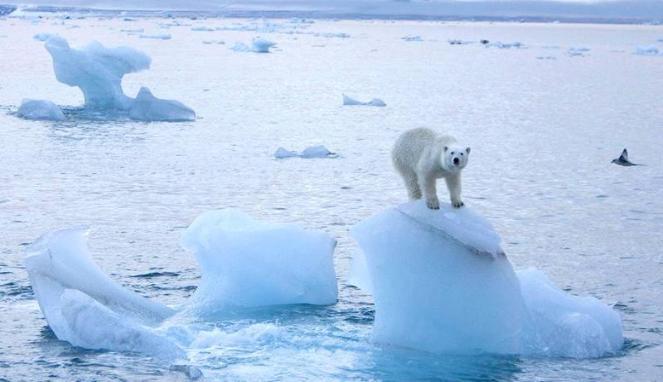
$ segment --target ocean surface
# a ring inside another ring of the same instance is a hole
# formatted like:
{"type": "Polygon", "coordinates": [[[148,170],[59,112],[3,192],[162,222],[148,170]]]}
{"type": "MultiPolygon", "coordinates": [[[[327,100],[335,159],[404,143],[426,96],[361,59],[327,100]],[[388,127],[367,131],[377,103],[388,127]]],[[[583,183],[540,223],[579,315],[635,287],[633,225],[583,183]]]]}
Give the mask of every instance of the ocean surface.
{"type": "Polygon", "coordinates": [[[188,352],[188,363],[201,369],[207,380],[343,380],[540,381],[663,381],[663,57],[635,54],[639,46],[653,46],[663,53],[663,26],[406,21],[197,18],[72,17],[36,15],[0,18],[0,355],[0,381],[75,380],[186,380],[185,375],[161,360],[144,355],[85,350],[56,339],[41,314],[22,262],[27,246],[46,231],[84,224],[92,226],[89,244],[93,258],[114,280],[137,293],[176,307],[194,292],[201,276],[193,255],[179,247],[180,235],[196,216],[208,210],[235,206],[262,220],[294,223],[329,233],[338,239],[335,262],[339,286],[339,303],[324,307],[293,306],[223,314],[191,323],[191,330],[205,333],[188,352]],[[620,355],[588,360],[490,356],[461,357],[378,346],[370,341],[374,312],[371,296],[351,284],[351,257],[360,250],[348,231],[357,222],[407,199],[405,191],[388,158],[392,143],[403,130],[424,126],[454,135],[473,148],[463,179],[464,202],[492,222],[515,269],[537,267],[570,294],[595,297],[616,308],[622,316],[626,341],[620,355]],[[56,32],[78,46],[96,40],[107,46],[128,45],[152,56],[152,69],[124,77],[124,92],[133,96],[143,84],[159,97],[180,100],[198,112],[195,123],[143,123],[81,111],[82,93],[55,80],[50,55],[32,35],[56,32]],[[23,98],[47,99],[65,107],[66,122],[42,122],[19,119],[15,113],[23,98]],[[296,151],[320,143],[340,155],[335,159],[273,159],[273,153],[280,146],[296,151]],[[259,35],[278,44],[271,54],[241,53],[230,48],[259,35]],[[387,107],[342,106],[342,93],[363,100],[382,98],[387,107]],[[632,161],[646,166],[620,167],[610,163],[627,146],[632,161]],[[171,39],[146,38],[167,34],[171,39]]]}

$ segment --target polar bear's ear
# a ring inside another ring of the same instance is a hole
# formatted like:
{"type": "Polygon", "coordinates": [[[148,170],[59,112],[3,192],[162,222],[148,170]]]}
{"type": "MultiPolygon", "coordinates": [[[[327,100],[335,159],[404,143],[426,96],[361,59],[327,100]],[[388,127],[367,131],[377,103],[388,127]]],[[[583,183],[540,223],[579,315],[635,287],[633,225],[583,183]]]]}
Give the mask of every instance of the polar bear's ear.
{"type": "Polygon", "coordinates": [[[466,148],[466,153],[469,154],[471,150],[471,148],[469,147],[466,148]]]}
{"type": "Polygon", "coordinates": [[[448,146],[444,146],[444,150],[445,152],[448,151],[448,146]]]}

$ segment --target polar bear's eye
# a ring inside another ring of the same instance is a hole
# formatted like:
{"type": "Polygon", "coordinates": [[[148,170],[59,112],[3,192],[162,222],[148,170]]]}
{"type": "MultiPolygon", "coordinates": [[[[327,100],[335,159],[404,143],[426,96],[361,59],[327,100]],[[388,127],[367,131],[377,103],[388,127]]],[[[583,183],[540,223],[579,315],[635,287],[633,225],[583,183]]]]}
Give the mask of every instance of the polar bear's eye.
{"type": "Polygon", "coordinates": [[[453,151],[450,153],[453,155],[456,153],[453,151]]]}

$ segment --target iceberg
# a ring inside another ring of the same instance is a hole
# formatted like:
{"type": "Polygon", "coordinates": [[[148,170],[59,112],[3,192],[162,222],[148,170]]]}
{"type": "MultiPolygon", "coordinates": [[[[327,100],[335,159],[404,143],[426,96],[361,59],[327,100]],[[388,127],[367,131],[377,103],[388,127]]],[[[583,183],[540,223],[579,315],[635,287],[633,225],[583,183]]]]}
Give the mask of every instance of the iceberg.
{"type": "Polygon", "coordinates": [[[195,112],[180,102],[175,100],[165,100],[154,97],[150,90],[145,87],[141,87],[136,97],[129,110],[129,115],[131,119],[142,121],[191,121],[195,120],[195,112]]]}
{"type": "Polygon", "coordinates": [[[86,108],[99,109],[111,109],[126,110],[130,108],[132,99],[123,93],[121,85],[122,78],[125,74],[139,71],[149,68],[151,61],[149,57],[143,53],[128,47],[107,48],[97,42],[93,42],[81,49],[71,48],[66,40],[58,36],[51,35],[46,40],[45,45],[53,60],[54,69],[57,80],[70,86],[78,86],[84,94],[86,108]]]}
{"type": "Polygon", "coordinates": [[[215,312],[234,307],[244,308],[288,304],[311,304],[324,305],[336,303],[337,297],[337,288],[333,257],[336,241],[324,232],[305,230],[294,225],[259,222],[239,210],[227,209],[203,213],[191,224],[184,234],[181,242],[183,247],[194,252],[200,266],[202,275],[200,286],[192,297],[192,309],[204,312],[215,312]]]}
{"type": "Polygon", "coordinates": [[[449,205],[443,205],[439,211],[428,210],[420,200],[388,209],[357,224],[351,231],[363,251],[353,263],[367,269],[355,271],[357,275],[366,274],[369,279],[362,282],[372,290],[375,304],[374,340],[379,343],[441,353],[464,354],[488,353],[581,358],[598,357],[618,353],[623,343],[621,321],[617,312],[594,298],[572,296],[558,289],[541,272],[534,270],[515,272],[501,248],[501,240],[488,221],[468,208],[454,209],[449,205]]]}
{"type": "MultiPolygon", "coordinates": [[[[149,57],[143,53],[128,47],[107,48],[95,41],[80,49],[71,48],[66,40],[56,35],[42,33],[35,35],[35,39],[45,41],[45,45],[53,60],[54,69],[57,80],[70,86],[75,86],[80,88],[84,96],[86,109],[109,111],[120,111],[123,116],[126,111],[131,119],[143,121],[188,121],[195,120],[195,112],[178,101],[157,99],[145,86],[141,88],[136,99],[130,97],[124,94],[121,84],[124,75],[149,68],[151,61],[149,57]]],[[[171,35],[140,35],[141,38],[169,39],[171,35]]]]}
{"type": "Polygon", "coordinates": [[[90,349],[104,349],[120,351],[133,351],[156,355],[165,358],[180,358],[184,353],[174,342],[159,334],[154,327],[174,313],[172,309],[144,298],[122,287],[104,274],[89,255],[86,240],[88,230],[83,227],[52,232],[44,235],[29,247],[25,263],[32,288],[42,312],[46,318],[50,327],[58,338],[74,345],[90,349]]]}
{"type": "Polygon", "coordinates": [[[386,106],[386,103],[382,100],[378,98],[375,98],[367,102],[362,102],[347,96],[343,93],[343,105],[348,106],[371,106],[382,107],[386,106]]]}
{"type": "Polygon", "coordinates": [[[17,112],[17,115],[23,118],[33,120],[42,120],[61,121],[65,119],[65,117],[62,111],[58,106],[51,102],[46,100],[40,100],[25,99],[22,102],[17,112]]]}

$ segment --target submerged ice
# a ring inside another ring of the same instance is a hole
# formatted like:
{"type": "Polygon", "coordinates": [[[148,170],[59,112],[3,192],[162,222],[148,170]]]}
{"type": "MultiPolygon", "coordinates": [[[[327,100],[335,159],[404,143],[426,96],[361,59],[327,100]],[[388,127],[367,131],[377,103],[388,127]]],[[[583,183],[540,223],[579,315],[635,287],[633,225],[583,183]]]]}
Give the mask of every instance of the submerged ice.
{"type": "Polygon", "coordinates": [[[99,111],[106,111],[113,112],[118,111],[129,112],[129,118],[145,121],[178,121],[195,119],[194,111],[177,101],[164,100],[154,97],[146,87],[141,89],[136,99],[128,96],[122,90],[122,79],[126,74],[148,69],[151,63],[151,58],[144,53],[129,47],[108,48],[95,41],[80,49],[72,48],[65,39],[56,35],[39,34],[34,37],[39,40],[45,41],[45,46],[52,58],[55,75],[58,81],[68,85],[80,88],[84,96],[84,108],[99,111]]]}
{"type": "Polygon", "coordinates": [[[487,221],[467,208],[457,210],[447,206],[438,211],[430,211],[422,202],[414,202],[386,210],[358,224],[351,231],[363,250],[363,259],[355,264],[365,264],[375,302],[374,338],[377,342],[443,353],[469,354],[482,352],[577,358],[597,357],[618,353],[623,341],[620,317],[614,310],[593,298],[572,296],[556,288],[542,273],[535,270],[515,272],[500,247],[501,240],[487,221]]]}

